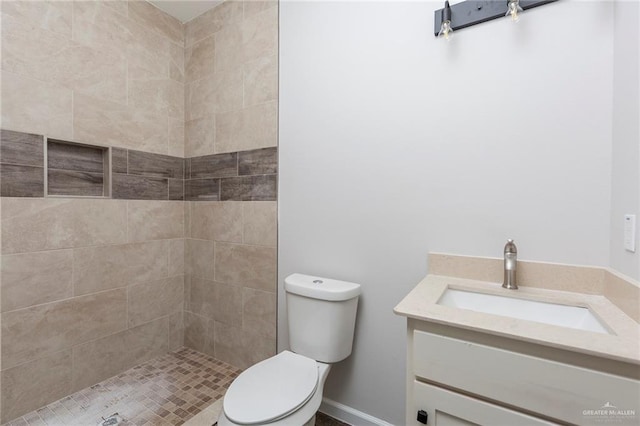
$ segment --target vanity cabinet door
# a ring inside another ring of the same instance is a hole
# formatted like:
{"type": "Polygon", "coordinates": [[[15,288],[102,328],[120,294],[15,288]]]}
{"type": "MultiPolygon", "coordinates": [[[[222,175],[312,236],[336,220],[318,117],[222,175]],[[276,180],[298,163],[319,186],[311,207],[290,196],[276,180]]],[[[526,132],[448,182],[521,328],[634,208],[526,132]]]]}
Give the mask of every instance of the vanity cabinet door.
{"type": "Polygon", "coordinates": [[[424,424],[417,420],[417,414],[420,409],[427,412],[428,416],[426,424],[430,426],[466,426],[479,425],[504,426],[552,425],[556,424],[528,415],[441,388],[414,380],[413,387],[413,403],[412,418],[407,419],[407,425],[418,426],[424,424]]]}

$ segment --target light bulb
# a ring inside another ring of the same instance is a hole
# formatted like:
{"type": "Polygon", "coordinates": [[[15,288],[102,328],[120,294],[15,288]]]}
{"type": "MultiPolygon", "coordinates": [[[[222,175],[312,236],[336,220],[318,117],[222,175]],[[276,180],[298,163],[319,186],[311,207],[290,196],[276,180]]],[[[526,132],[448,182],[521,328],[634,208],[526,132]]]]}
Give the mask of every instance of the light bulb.
{"type": "Polygon", "coordinates": [[[519,4],[519,0],[509,0],[508,3],[508,9],[505,15],[505,16],[509,17],[510,16],[513,22],[518,22],[520,18],[519,12],[524,12],[522,8],[519,4]]]}
{"type": "Polygon", "coordinates": [[[442,22],[440,32],[438,33],[438,37],[444,37],[446,41],[451,39],[453,35],[453,31],[451,26],[451,22],[447,20],[442,22]]]}

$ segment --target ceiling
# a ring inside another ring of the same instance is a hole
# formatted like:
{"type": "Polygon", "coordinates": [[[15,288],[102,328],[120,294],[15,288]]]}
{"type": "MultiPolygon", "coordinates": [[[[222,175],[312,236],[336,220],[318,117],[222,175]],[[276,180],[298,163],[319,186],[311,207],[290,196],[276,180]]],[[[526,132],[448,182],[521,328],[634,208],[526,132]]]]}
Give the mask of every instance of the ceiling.
{"type": "Polygon", "coordinates": [[[223,0],[147,0],[152,4],[172,16],[184,23],[196,17],[219,4],[223,0]]]}

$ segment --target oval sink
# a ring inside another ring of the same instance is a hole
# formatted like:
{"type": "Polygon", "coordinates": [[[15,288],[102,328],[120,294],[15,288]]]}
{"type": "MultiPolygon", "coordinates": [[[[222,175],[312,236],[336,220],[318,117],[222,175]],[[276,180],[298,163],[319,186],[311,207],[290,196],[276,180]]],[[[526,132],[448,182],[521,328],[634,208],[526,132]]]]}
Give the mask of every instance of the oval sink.
{"type": "Polygon", "coordinates": [[[564,305],[509,297],[483,293],[447,288],[437,303],[439,305],[514,318],[570,328],[606,334],[611,334],[594,314],[586,307],[564,305]]]}

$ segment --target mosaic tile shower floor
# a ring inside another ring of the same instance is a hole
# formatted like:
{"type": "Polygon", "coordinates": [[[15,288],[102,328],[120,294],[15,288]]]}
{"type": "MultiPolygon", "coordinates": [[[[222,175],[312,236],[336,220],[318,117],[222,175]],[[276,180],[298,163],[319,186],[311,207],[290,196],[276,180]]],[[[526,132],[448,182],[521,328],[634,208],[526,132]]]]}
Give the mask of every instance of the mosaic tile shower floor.
{"type": "Polygon", "coordinates": [[[166,425],[181,425],[222,397],[231,383],[239,374],[241,370],[207,355],[187,348],[183,348],[132,368],[120,374],[25,415],[6,424],[10,426],[49,425],[54,426],[94,426],[102,424],[103,420],[116,413],[122,419],[117,426],[166,425]]]}

